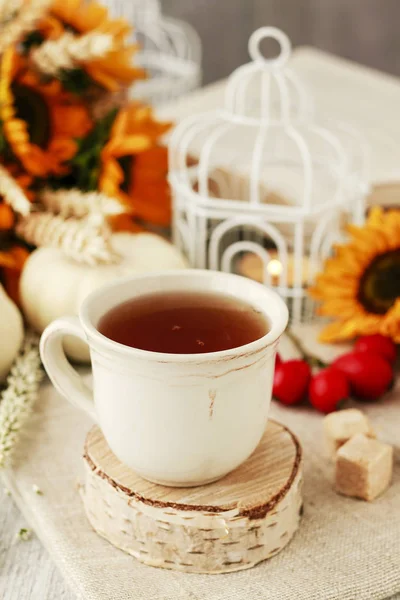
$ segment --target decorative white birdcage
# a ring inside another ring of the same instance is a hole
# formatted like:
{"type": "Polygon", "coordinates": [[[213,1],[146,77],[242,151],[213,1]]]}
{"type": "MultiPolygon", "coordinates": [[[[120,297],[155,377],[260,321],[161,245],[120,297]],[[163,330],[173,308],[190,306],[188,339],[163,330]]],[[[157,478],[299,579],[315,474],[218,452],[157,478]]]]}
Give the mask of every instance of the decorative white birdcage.
{"type": "Polygon", "coordinates": [[[311,319],[314,305],[307,296],[307,289],[333,246],[343,236],[343,223],[362,221],[365,209],[367,149],[362,139],[351,126],[325,119],[321,125],[314,116],[313,105],[297,78],[287,66],[291,46],[286,34],[274,28],[266,27],[256,31],[250,38],[249,51],[253,61],[235,70],[227,83],[224,109],[198,114],[184,120],[177,126],[170,139],[170,179],[174,200],[174,239],[194,267],[236,272],[252,277],[276,289],[288,303],[292,321],[299,322],[311,319]],[[273,37],[280,44],[280,54],[274,59],[265,59],[259,50],[262,39],[273,37]]]}
{"type": "Polygon", "coordinates": [[[135,63],[145,68],[149,75],[148,79],[136,82],[132,87],[132,97],[145,101],[157,106],[175,99],[199,86],[201,82],[201,41],[196,31],[188,24],[180,20],[164,17],[161,12],[159,0],[103,0],[114,17],[124,17],[134,28],[134,40],[140,45],[140,50],[135,56],[135,63]]]}

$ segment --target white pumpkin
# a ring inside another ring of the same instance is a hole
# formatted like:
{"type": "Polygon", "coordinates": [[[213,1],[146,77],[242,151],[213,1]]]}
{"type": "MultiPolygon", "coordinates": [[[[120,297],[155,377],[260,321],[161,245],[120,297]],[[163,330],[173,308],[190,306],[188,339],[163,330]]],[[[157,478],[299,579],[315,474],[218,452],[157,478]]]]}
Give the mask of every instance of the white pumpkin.
{"type": "Polygon", "coordinates": [[[11,365],[19,350],[22,343],[24,330],[23,325],[23,320],[20,312],[17,307],[7,294],[0,284],[0,383],[5,380],[9,372],[11,365]]]}
{"type": "MultiPolygon", "coordinates": [[[[159,236],[151,233],[137,233],[119,232],[112,235],[112,246],[122,258],[117,264],[90,266],[78,263],[66,257],[61,250],[47,247],[35,250],[24,265],[20,285],[20,294],[22,306],[27,322],[40,334],[50,322],[63,315],[77,315],[82,302],[90,292],[113,280],[131,275],[161,270],[187,268],[187,263],[177,248],[159,236]]],[[[88,349],[84,343],[72,337],[65,340],[65,348],[68,355],[74,360],[85,362],[89,360],[88,349]]]]}

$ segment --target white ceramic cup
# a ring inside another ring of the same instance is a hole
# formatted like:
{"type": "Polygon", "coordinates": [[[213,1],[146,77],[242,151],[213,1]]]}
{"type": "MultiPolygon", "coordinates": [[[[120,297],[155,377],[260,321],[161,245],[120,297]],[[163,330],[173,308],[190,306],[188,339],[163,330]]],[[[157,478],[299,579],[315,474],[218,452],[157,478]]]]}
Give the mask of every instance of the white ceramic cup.
{"type": "Polygon", "coordinates": [[[112,451],[126,465],[148,480],[170,486],[192,486],[214,481],[240,465],[256,448],[265,429],[270,403],[277,343],[287,324],[288,314],[286,305],[276,293],[260,284],[240,276],[213,271],[187,270],[166,272],[117,281],[90,294],[83,303],[79,317],[67,317],[56,320],[47,327],[41,338],[41,356],[49,377],[58,391],[73,404],[88,413],[99,425],[112,451]],[[199,354],[171,354],[146,351],[125,346],[111,340],[99,333],[97,326],[102,316],[120,303],[141,295],[180,290],[184,291],[223,293],[246,301],[264,314],[269,323],[269,332],[261,338],[244,346],[219,352],[199,354]],[[93,374],[93,394],[67,360],[63,348],[63,338],[67,335],[74,335],[89,343],[93,374]]]}

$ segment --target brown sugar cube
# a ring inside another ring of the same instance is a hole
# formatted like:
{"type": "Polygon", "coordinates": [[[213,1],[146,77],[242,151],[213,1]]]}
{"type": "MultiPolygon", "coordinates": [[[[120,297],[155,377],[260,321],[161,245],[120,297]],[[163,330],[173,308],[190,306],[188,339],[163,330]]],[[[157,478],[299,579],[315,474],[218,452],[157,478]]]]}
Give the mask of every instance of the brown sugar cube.
{"type": "Polygon", "coordinates": [[[391,480],[393,463],[393,450],[391,446],[370,438],[363,434],[357,434],[339,448],[336,457],[336,490],[340,493],[370,501],[374,499],[387,488],[391,480]]]}
{"type": "Polygon", "coordinates": [[[376,438],[375,434],[366,416],[360,410],[354,409],[347,409],[331,413],[324,418],[323,424],[325,441],[325,445],[329,455],[333,458],[340,447],[352,437],[358,433],[362,433],[369,437],[376,438]]]}

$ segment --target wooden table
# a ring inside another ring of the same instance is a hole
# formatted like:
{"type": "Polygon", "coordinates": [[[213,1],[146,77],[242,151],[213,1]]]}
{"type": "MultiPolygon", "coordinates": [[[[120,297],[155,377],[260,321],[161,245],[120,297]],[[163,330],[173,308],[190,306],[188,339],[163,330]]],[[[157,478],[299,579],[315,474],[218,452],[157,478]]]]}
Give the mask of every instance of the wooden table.
{"type": "MultiPolygon", "coordinates": [[[[373,147],[371,176],[374,183],[400,182],[400,122],[397,109],[400,105],[400,80],[311,49],[305,48],[295,51],[292,62],[294,68],[307,82],[314,93],[319,110],[335,118],[350,121],[361,130],[373,147]]],[[[34,535],[30,541],[16,541],[16,535],[21,527],[30,527],[20,515],[12,500],[0,489],[0,597],[4,600],[77,600],[68,587],[68,583],[63,581],[48,555],[34,535]]],[[[222,105],[225,82],[219,82],[192,94],[174,105],[163,110],[163,116],[177,120],[195,112],[213,109],[222,105]]]]}

